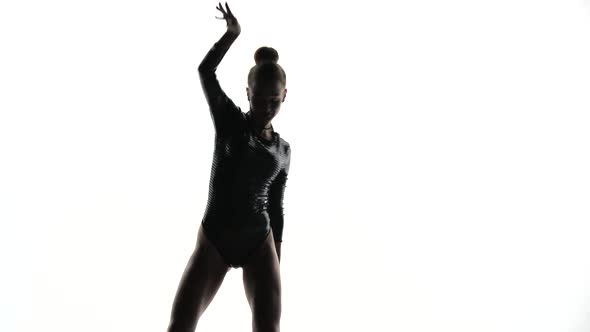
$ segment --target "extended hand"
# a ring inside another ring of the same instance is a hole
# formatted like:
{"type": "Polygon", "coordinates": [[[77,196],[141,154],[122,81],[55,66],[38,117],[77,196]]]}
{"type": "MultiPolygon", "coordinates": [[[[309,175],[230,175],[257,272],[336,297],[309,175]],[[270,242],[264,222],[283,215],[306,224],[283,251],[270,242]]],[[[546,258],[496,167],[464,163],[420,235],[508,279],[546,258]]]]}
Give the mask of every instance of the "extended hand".
{"type": "Polygon", "coordinates": [[[231,11],[227,3],[228,2],[225,2],[226,10],[224,10],[224,9],[220,2],[219,1],[219,6],[215,7],[223,13],[223,17],[218,17],[216,16],[217,19],[225,19],[227,22],[227,30],[233,33],[240,34],[241,30],[241,28],[237,20],[231,11]]]}

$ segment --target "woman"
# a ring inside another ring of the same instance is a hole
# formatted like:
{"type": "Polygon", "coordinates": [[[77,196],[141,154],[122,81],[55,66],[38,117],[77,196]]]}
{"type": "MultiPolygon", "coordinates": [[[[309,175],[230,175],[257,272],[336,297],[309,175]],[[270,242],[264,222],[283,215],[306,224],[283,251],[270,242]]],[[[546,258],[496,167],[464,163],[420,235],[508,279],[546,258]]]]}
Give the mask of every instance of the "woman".
{"type": "Polygon", "coordinates": [[[246,114],[224,93],[214,72],[231,45],[241,32],[240,25],[225,2],[225,11],[220,2],[218,7],[227,23],[227,31],[211,48],[199,66],[200,78],[215,128],[215,146],[207,206],[198,233],[196,246],[183,275],[174,302],[168,332],[194,331],[199,319],[212,300],[230,268],[242,268],[244,286],[252,314],[253,331],[278,332],[281,310],[280,249],[283,227],[283,198],[290,162],[290,146],[273,128],[271,121],[278,113],[287,91],[285,71],[277,64],[278,54],[273,48],[261,47],[255,53],[256,65],[249,71],[247,93],[250,109],[246,114]]]}

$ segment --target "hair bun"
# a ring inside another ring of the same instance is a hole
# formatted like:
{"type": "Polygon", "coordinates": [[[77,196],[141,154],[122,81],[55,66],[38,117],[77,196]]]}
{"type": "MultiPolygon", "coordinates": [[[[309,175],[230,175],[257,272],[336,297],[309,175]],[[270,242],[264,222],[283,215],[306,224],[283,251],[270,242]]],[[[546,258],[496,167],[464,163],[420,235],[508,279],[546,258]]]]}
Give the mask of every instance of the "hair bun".
{"type": "Polygon", "coordinates": [[[278,53],[274,48],[270,47],[263,46],[263,47],[258,48],[254,55],[255,61],[257,66],[258,65],[267,62],[277,63],[279,57],[278,53]]]}

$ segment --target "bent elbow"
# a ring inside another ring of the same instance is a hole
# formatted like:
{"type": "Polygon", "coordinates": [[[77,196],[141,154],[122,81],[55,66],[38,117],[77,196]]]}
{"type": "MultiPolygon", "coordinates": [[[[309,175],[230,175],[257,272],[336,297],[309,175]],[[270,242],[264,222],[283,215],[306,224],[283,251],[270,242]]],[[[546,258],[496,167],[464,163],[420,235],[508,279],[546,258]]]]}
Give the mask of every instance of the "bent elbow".
{"type": "Polygon", "coordinates": [[[215,69],[211,67],[212,66],[208,64],[207,61],[203,61],[199,64],[198,69],[199,73],[204,73],[214,71],[215,69]]]}

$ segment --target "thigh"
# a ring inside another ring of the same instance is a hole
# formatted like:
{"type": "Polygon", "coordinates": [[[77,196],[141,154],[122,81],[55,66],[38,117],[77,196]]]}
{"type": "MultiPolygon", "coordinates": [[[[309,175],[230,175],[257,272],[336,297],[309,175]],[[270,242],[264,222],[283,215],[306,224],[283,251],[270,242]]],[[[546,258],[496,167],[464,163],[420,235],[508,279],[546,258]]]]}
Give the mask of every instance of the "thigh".
{"type": "Polygon", "coordinates": [[[220,287],[225,276],[229,269],[218,252],[207,239],[204,233],[201,225],[199,229],[197,243],[195,249],[188,262],[180,282],[173,305],[171,321],[168,331],[182,331],[194,329],[198,320],[210,303],[220,287]]]}
{"type": "Polygon", "coordinates": [[[246,295],[255,319],[260,318],[271,321],[276,320],[280,317],[281,307],[281,290],[280,267],[278,258],[275,247],[272,230],[261,247],[255,252],[250,260],[243,267],[243,279],[246,295]]]}

